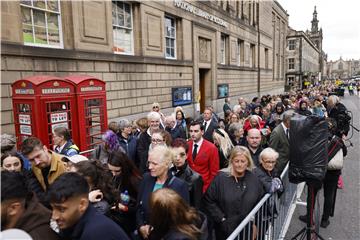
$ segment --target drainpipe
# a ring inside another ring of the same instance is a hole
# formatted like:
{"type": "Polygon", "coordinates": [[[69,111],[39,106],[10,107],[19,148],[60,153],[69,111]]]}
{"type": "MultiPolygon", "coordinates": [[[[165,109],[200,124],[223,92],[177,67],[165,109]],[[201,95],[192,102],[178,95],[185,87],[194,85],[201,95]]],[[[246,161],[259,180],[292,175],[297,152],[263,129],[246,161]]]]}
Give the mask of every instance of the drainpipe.
{"type": "Polygon", "coordinates": [[[258,97],[260,97],[260,33],[259,14],[260,3],[258,2],[256,3],[257,7],[256,9],[257,17],[257,25],[258,41],[258,63],[257,82],[257,87],[258,97]]]}
{"type": "Polygon", "coordinates": [[[303,79],[302,64],[302,37],[300,37],[299,48],[299,60],[300,66],[299,64],[300,80],[300,88],[302,91],[303,87],[303,83],[304,85],[303,79]]]}

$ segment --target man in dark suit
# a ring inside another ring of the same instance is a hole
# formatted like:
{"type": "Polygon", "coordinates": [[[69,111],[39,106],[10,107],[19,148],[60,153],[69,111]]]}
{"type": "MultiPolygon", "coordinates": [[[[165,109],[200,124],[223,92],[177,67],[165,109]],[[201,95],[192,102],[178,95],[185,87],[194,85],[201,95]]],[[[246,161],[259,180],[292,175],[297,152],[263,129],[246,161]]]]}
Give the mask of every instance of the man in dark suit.
{"type": "Polygon", "coordinates": [[[203,115],[203,120],[202,124],[204,127],[204,131],[203,138],[213,143],[213,133],[216,128],[218,128],[218,123],[214,121],[213,117],[212,119],[213,114],[212,109],[209,107],[208,107],[204,110],[203,115]]]}
{"type": "Polygon", "coordinates": [[[195,121],[190,124],[190,133],[191,139],[188,143],[189,147],[189,150],[187,154],[188,163],[191,169],[198,173],[202,176],[204,182],[203,189],[204,193],[208,187],[213,179],[217,175],[219,168],[219,158],[218,151],[215,145],[208,141],[203,138],[204,128],[200,121],[195,121]]]}
{"type": "Polygon", "coordinates": [[[273,148],[275,150],[279,153],[279,155],[275,168],[281,175],[281,171],[282,172],[289,160],[290,152],[289,138],[290,122],[291,118],[294,114],[294,110],[288,110],[282,114],[282,122],[276,127],[275,127],[270,136],[269,147],[273,148]]]}

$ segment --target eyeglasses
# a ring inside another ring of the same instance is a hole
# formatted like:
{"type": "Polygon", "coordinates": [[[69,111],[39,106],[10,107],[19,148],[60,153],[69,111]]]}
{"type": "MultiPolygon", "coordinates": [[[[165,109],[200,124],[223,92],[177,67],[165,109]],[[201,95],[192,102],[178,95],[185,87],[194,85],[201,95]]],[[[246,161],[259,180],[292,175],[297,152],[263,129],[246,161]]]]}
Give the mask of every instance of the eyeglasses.
{"type": "Polygon", "coordinates": [[[159,106],[153,106],[153,109],[159,108],[159,106]]]}
{"type": "Polygon", "coordinates": [[[272,165],[276,164],[276,161],[264,161],[265,164],[269,164],[270,165],[271,164],[272,165]]]}
{"type": "Polygon", "coordinates": [[[161,143],[165,140],[159,139],[151,139],[151,142],[154,143],[161,143]]]}

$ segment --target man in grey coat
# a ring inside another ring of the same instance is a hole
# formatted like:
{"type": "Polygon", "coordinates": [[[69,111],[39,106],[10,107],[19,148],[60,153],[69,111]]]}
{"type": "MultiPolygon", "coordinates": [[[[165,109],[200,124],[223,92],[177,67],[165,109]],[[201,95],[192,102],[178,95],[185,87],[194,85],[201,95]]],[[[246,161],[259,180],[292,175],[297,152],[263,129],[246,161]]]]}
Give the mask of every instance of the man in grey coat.
{"type": "Polygon", "coordinates": [[[288,110],[282,114],[282,122],[276,127],[275,127],[270,136],[269,147],[270,147],[277,151],[279,154],[278,160],[276,164],[275,168],[280,175],[282,172],[289,160],[290,154],[289,136],[290,128],[290,122],[291,118],[294,114],[294,110],[288,110]]]}

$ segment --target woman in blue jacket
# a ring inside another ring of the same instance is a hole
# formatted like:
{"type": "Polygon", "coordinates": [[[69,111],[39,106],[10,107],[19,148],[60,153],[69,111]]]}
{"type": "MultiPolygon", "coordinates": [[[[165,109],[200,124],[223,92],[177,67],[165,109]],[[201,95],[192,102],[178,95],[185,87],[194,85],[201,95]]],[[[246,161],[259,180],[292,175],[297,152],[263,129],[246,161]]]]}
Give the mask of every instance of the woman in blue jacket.
{"type": "Polygon", "coordinates": [[[138,207],[136,219],[138,228],[139,235],[144,239],[147,239],[149,236],[151,231],[151,227],[149,224],[149,214],[151,210],[149,206],[149,200],[152,193],[157,190],[163,188],[168,188],[172,189],[178,193],[188,204],[189,202],[189,193],[187,184],[182,180],[174,176],[169,173],[169,168],[172,162],[173,158],[173,153],[168,147],[164,146],[157,146],[150,150],[148,158],[148,166],[149,172],[144,174],[143,179],[140,185],[138,196],[138,207]]]}

